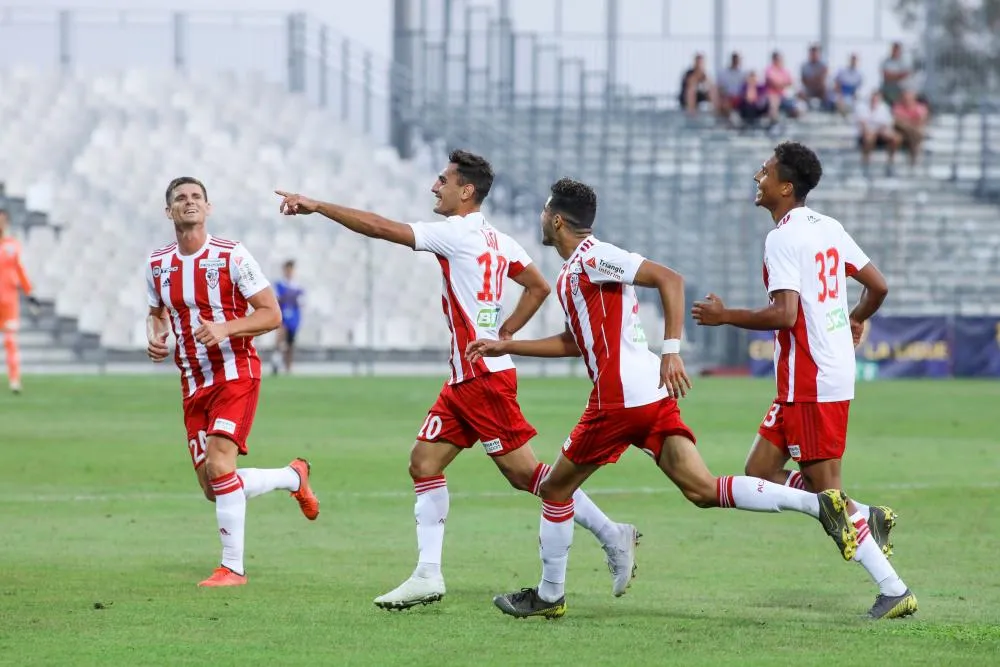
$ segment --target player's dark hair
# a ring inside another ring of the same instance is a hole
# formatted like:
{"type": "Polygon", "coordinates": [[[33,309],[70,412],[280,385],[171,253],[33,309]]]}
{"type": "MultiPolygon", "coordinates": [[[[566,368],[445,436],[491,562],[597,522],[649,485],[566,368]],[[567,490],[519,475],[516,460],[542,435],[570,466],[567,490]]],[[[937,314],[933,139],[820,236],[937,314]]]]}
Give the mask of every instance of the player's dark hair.
{"type": "Polygon", "coordinates": [[[484,157],[462,150],[454,150],[449,155],[449,162],[455,164],[459,177],[461,185],[472,184],[475,190],[475,199],[477,203],[481,204],[489,194],[494,178],[494,174],[491,164],[484,157]]]}
{"type": "Polygon", "coordinates": [[[169,184],[165,193],[165,198],[167,206],[169,206],[171,202],[171,197],[174,190],[181,185],[192,184],[199,186],[206,201],[208,201],[207,190],[202,182],[196,178],[188,176],[184,176],[173,179],[169,184]]]}
{"type": "Polygon", "coordinates": [[[2,207],[0,207],[0,216],[5,216],[9,217],[9,212],[6,208],[2,207]]]}
{"type": "Polygon", "coordinates": [[[283,268],[286,269],[293,269],[295,266],[295,260],[291,259],[284,261],[283,268]]]}
{"type": "Polygon", "coordinates": [[[581,182],[567,178],[562,178],[550,187],[551,197],[548,204],[550,211],[561,214],[568,224],[577,229],[591,229],[596,217],[597,203],[597,196],[593,188],[581,182]]]}
{"type": "Polygon", "coordinates": [[[790,141],[786,141],[776,146],[774,152],[777,164],[778,177],[781,181],[792,183],[794,195],[796,202],[804,202],[809,192],[813,190],[819,183],[823,172],[820,161],[815,152],[801,143],[790,141]]]}

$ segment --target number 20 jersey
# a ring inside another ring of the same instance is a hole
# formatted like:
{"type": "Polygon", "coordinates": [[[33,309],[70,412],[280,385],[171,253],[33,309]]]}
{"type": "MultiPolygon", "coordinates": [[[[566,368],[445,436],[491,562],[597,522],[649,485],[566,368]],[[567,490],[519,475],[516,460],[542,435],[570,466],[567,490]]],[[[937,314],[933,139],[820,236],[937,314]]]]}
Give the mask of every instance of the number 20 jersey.
{"type": "Polygon", "coordinates": [[[763,280],[769,295],[780,290],[792,290],[799,294],[798,314],[793,327],[775,332],[774,363],[778,402],[834,402],[854,399],[855,357],[849,318],[846,279],[866,266],[870,260],[838,221],[806,207],[798,207],[789,212],[767,236],[764,253],[763,280]]]}
{"type": "Polygon", "coordinates": [[[451,334],[450,357],[451,376],[448,383],[455,384],[491,373],[514,368],[510,355],[482,359],[473,364],[465,359],[467,344],[476,339],[497,340],[502,316],[501,298],[508,279],[516,276],[532,262],[526,252],[515,240],[492,227],[480,212],[462,216],[453,216],[442,222],[412,223],[415,239],[415,250],[433,253],[437,257],[442,273],[442,308],[451,334]]]}

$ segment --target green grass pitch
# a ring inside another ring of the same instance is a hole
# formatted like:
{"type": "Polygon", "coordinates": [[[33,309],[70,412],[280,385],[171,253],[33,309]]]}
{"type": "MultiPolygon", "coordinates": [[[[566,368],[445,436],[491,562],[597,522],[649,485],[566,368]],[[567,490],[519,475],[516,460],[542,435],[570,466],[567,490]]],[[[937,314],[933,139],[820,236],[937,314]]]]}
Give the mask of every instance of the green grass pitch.
{"type": "MultiPolygon", "coordinates": [[[[194,585],[214,568],[220,551],[212,506],[201,498],[186,451],[176,377],[28,377],[22,397],[0,396],[0,665],[430,665],[964,665],[1000,665],[1000,449],[1000,383],[943,381],[869,383],[858,387],[845,466],[848,492],[870,504],[889,504],[900,513],[894,564],[921,601],[914,618],[872,624],[859,618],[873,601],[875,589],[859,565],[844,563],[818,524],[805,517],[696,509],[636,450],[594,477],[586,488],[613,518],[634,522],[645,535],[638,553],[639,574],[627,596],[614,600],[601,549],[589,534],[577,528],[569,566],[567,617],[557,621],[503,617],[491,604],[492,594],[537,584],[540,568],[537,551],[538,500],[510,490],[480,447],[459,457],[447,473],[452,500],[443,558],[448,594],[440,604],[392,614],[375,608],[371,599],[403,581],[416,559],[411,483],[406,472],[409,446],[440,386],[439,378],[266,378],[246,466],[277,467],[300,455],[310,458],[323,510],[317,523],[307,522],[285,492],[254,499],[248,505],[247,547],[249,586],[203,591],[194,585]]],[[[741,472],[748,445],[774,393],[769,381],[701,378],[682,407],[709,465],[717,474],[741,472]]],[[[521,404],[541,435],[532,443],[542,460],[551,461],[584,406],[590,384],[584,379],[521,379],[521,404]]]]}

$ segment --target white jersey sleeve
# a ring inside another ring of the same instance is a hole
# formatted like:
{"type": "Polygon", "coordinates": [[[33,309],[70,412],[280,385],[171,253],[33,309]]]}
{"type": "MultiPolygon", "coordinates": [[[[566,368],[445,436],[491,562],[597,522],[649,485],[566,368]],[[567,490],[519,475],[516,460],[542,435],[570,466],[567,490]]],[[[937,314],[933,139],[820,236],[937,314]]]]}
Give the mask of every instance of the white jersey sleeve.
{"type": "Polygon", "coordinates": [[[583,262],[583,268],[591,282],[596,284],[613,282],[632,285],[640,266],[646,258],[636,253],[629,252],[608,243],[600,242],[587,253],[588,257],[583,262]]]}
{"type": "Polygon", "coordinates": [[[870,259],[846,230],[842,228],[842,238],[839,244],[841,253],[845,268],[845,272],[848,277],[852,276],[862,269],[870,263],[870,259]]]}
{"type": "Polygon", "coordinates": [[[238,244],[231,253],[230,270],[231,279],[238,287],[243,297],[248,299],[271,285],[256,260],[242,244],[238,244]]]}
{"type": "Polygon", "coordinates": [[[768,234],[765,243],[765,264],[768,276],[768,289],[769,293],[781,290],[791,290],[802,294],[800,260],[797,254],[794,235],[786,233],[781,233],[776,228],[768,234]]]}
{"type": "Polygon", "coordinates": [[[508,262],[507,271],[507,276],[513,278],[520,274],[532,261],[526,250],[516,241],[512,238],[506,237],[506,246],[505,251],[508,262]]]}
{"type": "Polygon", "coordinates": [[[449,221],[409,223],[414,233],[414,250],[429,252],[448,258],[454,254],[458,244],[457,238],[459,231],[455,223],[449,221]]]}
{"type": "Polygon", "coordinates": [[[147,260],[145,271],[145,277],[147,289],[147,303],[150,308],[158,308],[164,305],[160,295],[156,288],[153,273],[152,262],[147,260]]]}

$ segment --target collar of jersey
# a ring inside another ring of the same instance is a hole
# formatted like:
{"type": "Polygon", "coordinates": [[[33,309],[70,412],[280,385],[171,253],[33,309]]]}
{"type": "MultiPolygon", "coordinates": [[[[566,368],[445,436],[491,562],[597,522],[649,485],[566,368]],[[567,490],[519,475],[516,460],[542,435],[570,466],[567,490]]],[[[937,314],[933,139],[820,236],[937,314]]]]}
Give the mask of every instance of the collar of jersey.
{"type": "Polygon", "coordinates": [[[182,254],[180,251],[179,244],[175,250],[175,254],[182,260],[187,260],[195,258],[202,254],[208,247],[212,239],[212,235],[208,233],[205,243],[195,252],[189,255],[182,254]]]}
{"type": "Polygon", "coordinates": [[[463,216],[456,215],[447,217],[447,220],[454,223],[459,222],[463,222],[474,225],[482,225],[486,223],[484,215],[480,212],[473,212],[463,216]]]}

